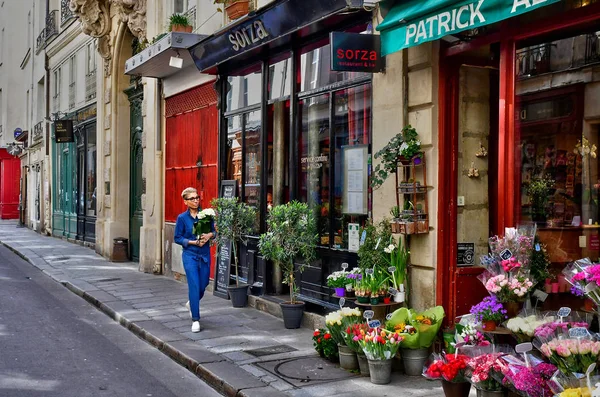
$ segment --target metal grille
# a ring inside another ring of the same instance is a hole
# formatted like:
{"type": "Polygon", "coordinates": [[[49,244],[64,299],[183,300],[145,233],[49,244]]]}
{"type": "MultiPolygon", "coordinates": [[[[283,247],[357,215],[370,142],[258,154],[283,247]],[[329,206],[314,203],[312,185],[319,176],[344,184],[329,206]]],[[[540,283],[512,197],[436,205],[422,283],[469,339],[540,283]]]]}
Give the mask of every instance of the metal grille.
{"type": "Polygon", "coordinates": [[[96,98],[96,70],[92,71],[86,75],[86,101],[96,98]]]}
{"type": "Polygon", "coordinates": [[[544,44],[528,47],[520,50],[516,52],[516,74],[518,78],[525,78],[544,73],[550,72],[550,63],[551,43],[544,43],[544,44]]]}
{"type": "Polygon", "coordinates": [[[60,8],[61,14],[61,26],[63,25],[70,20],[75,18],[75,16],[72,11],[71,11],[69,6],[70,0],[61,0],[61,10],[60,8]]]}
{"type": "Polygon", "coordinates": [[[36,54],[46,47],[46,46],[50,40],[59,33],[57,24],[58,14],[58,10],[52,10],[46,17],[44,30],[43,28],[36,40],[36,54]]]}
{"type": "Polygon", "coordinates": [[[600,62],[600,32],[595,32],[586,36],[586,46],[585,63],[587,64],[591,63],[600,62]]]}
{"type": "Polygon", "coordinates": [[[192,26],[192,31],[195,31],[196,27],[196,7],[194,6],[184,13],[183,15],[187,17],[191,26],[192,26]]]}
{"type": "Polygon", "coordinates": [[[175,115],[208,106],[217,103],[217,97],[216,92],[212,86],[212,84],[206,84],[195,88],[177,95],[166,100],[165,113],[165,117],[171,117],[175,115]]]}
{"type": "Polygon", "coordinates": [[[42,139],[43,137],[43,121],[41,121],[36,124],[35,124],[32,137],[32,141],[35,142],[36,142],[42,139]]]}

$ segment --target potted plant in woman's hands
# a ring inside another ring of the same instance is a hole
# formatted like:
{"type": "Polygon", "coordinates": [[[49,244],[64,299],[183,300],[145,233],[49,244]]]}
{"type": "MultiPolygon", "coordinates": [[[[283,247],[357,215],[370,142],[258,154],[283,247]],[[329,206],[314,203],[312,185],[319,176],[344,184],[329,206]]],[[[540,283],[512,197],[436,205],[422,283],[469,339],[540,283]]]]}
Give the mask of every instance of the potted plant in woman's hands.
{"type": "MultiPolygon", "coordinates": [[[[249,0],[214,0],[214,4],[223,4],[228,17],[231,21],[239,18],[249,13],[249,0]]],[[[224,11],[220,8],[217,9],[220,12],[224,11]]]]}
{"type": "Polygon", "coordinates": [[[179,14],[173,14],[169,19],[169,31],[176,32],[181,32],[192,33],[192,26],[187,16],[179,14]]]}
{"type": "Polygon", "coordinates": [[[235,265],[236,285],[228,287],[229,294],[232,301],[233,307],[245,307],[247,303],[247,297],[248,285],[239,282],[239,271],[237,249],[238,243],[247,244],[247,237],[253,230],[256,220],[256,210],[252,207],[241,201],[237,198],[218,198],[213,200],[211,204],[216,213],[215,226],[217,230],[216,240],[220,247],[223,244],[231,244],[233,248],[233,254],[235,265]]]}
{"type": "MultiPolygon", "coordinates": [[[[295,300],[296,290],[294,272],[295,268],[294,261],[300,258],[306,263],[311,262],[316,256],[316,245],[318,237],[316,230],[316,222],[313,212],[306,203],[293,201],[286,204],[278,205],[271,210],[267,218],[267,232],[259,237],[259,251],[267,260],[271,260],[279,265],[284,275],[284,282],[290,286],[290,301],[281,303],[285,327],[290,329],[300,327],[305,304],[295,300]]],[[[300,264],[298,270],[303,271],[304,264],[300,264]]]]}

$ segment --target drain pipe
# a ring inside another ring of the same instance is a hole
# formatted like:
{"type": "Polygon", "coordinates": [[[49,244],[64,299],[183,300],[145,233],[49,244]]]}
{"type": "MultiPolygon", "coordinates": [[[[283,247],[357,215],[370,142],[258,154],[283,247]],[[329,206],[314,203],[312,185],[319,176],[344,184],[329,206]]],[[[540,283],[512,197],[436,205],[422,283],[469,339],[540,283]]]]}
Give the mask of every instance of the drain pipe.
{"type": "Polygon", "coordinates": [[[163,162],[163,143],[162,134],[164,117],[163,116],[163,85],[161,79],[157,79],[156,92],[157,103],[155,116],[156,118],[155,124],[156,128],[155,143],[155,193],[155,198],[160,188],[160,193],[159,200],[155,200],[156,214],[159,226],[157,233],[159,244],[155,244],[155,263],[153,271],[156,274],[164,274],[163,263],[164,265],[163,256],[164,226],[165,226],[164,217],[164,209],[165,201],[160,198],[164,197],[165,189],[163,178],[165,170],[165,165],[163,162]]]}

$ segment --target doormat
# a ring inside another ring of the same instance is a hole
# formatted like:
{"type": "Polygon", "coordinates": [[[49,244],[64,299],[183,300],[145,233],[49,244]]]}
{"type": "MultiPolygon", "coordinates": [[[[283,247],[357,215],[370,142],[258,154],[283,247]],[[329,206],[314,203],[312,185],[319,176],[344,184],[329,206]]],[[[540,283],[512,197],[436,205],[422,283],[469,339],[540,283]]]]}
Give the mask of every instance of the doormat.
{"type": "Polygon", "coordinates": [[[254,356],[259,357],[290,352],[298,350],[288,345],[277,345],[273,346],[262,348],[251,350],[245,350],[245,352],[254,356]]]}

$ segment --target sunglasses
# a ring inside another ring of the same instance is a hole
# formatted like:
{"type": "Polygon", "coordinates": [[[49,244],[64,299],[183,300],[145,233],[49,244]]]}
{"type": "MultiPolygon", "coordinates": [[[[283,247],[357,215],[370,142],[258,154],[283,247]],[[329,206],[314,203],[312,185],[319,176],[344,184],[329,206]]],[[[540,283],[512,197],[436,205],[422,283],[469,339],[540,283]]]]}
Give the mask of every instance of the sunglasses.
{"type": "Polygon", "coordinates": [[[200,199],[199,196],[194,196],[196,197],[190,197],[185,199],[185,200],[190,201],[195,201],[200,199]]]}

